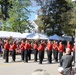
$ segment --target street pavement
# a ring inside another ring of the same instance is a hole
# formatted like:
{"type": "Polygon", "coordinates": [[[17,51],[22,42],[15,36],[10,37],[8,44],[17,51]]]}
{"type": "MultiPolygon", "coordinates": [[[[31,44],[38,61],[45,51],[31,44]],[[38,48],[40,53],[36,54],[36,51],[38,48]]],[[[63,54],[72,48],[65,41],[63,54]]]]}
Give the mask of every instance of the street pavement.
{"type": "Polygon", "coordinates": [[[43,64],[39,64],[38,62],[34,62],[33,58],[34,58],[33,54],[31,55],[32,57],[32,59],[27,62],[29,63],[25,63],[21,61],[21,56],[20,55],[16,55],[16,62],[12,62],[12,59],[10,55],[9,59],[9,63],[4,63],[4,60],[1,56],[0,59],[0,75],[31,75],[32,72],[38,69],[43,69],[47,71],[50,75],[59,75],[59,73],[57,69],[58,69],[59,63],[55,63],[54,60],[52,64],[48,64],[47,61],[47,55],[45,55],[43,62],[43,64]]]}

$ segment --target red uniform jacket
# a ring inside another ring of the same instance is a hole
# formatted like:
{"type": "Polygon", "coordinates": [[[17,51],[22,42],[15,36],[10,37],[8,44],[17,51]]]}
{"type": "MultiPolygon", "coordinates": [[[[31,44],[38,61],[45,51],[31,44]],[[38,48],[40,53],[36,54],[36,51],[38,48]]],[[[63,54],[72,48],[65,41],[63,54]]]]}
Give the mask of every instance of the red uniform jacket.
{"type": "Polygon", "coordinates": [[[56,43],[53,44],[53,49],[55,49],[55,45],[56,43]]]}
{"type": "Polygon", "coordinates": [[[58,44],[54,43],[56,44],[53,44],[53,49],[58,50],[58,44]]]}
{"type": "Polygon", "coordinates": [[[58,47],[59,52],[64,52],[64,45],[60,44],[62,45],[59,45],[59,49],[58,47]]]}
{"type": "Polygon", "coordinates": [[[67,44],[67,48],[70,48],[71,52],[72,50],[72,45],[71,44],[67,44]]]}
{"type": "Polygon", "coordinates": [[[21,43],[20,46],[20,50],[24,50],[25,43],[21,43]]]}
{"type": "Polygon", "coordinates": [[[52,44],[50,43],[47,44],[47,49],[50,50],[52,50],[52,44]]]}
{"type": "Polygon", "coordinates": [[[24,49],[27,50],[29,50],[29,43],[25,43],[24,49]]]}
{"type": "Polygon", "coordinates": [[[15,44],[11,45],[11,50],[16,50],[17,46],[18,45],[15,44]]]}
{"type": "Polygon", "coordinates": [[[4,49],[9,50],[10,46],[11,45],[7,42],[4,46],[4,49]]]}
{"type": "Polygon", "coordinates": [[[29,49],[30,51],[32,47],[30,43],[28,43],[29,45],[29,49]]]}
{"type": "Polygon", "coordinates": [[[46,45],[43,41],[42,44],[45,48],[46,46],[46,45]]]}
{"type": "Polygon", "coordinates": [[[41,45],[38,47],[38,51],[44,51],[44,47],[45,46],[41,45]]]}
{"type": "Polygon", "coordinates": [[[36,44],[35,43],[33,47],[35,51],[36,50],[38,49],[38,45],[36,44]]]}

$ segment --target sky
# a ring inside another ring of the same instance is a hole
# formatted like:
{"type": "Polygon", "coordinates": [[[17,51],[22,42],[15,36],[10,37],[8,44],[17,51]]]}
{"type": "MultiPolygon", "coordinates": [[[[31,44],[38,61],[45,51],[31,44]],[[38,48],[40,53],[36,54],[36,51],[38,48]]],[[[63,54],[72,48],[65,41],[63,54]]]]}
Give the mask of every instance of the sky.
{"type": "Polygon", "coordinates": [[[35,20],[37,17],[37,10],[41,7],[36,6],[36,7],[31,6],[33,7],[29,7],[30,10],[34,12],[31,13],[31,17],[30,15],[29,20],[35,20]]]}

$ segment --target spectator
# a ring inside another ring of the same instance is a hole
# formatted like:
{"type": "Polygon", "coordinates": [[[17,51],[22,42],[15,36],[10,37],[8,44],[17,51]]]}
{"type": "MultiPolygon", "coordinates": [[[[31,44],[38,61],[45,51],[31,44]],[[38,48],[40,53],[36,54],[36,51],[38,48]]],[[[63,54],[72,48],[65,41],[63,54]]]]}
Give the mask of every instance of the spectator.
{"type": "Polygon", "coordinates": [[[0,56],[2,54],[2,50],[1,45],[0,43],[0,56]]]}
{"type": "MultiPolygon", "coordinates": [[[[71,72],[72,72],[72,61],[73,61],[73,56],[70,55],[71,51],[70,48],[66,48],[66,54],[64,56],[62,56],[61,60],[60,60],[60,65],[64,69],[64,74],[63,75],[71,75],[71,72]]],[[[62,74],[61,74],[62,75],[62,74]]]]}

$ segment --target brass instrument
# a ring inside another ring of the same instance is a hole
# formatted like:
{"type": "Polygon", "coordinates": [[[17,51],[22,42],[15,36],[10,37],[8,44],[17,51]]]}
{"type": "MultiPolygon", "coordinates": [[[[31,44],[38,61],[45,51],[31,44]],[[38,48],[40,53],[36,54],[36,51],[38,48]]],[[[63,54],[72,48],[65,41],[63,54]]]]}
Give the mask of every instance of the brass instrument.
{"type": "Polygon", "coordinates": [[[9,38],[9,42],[10,44],[13,43],[13,37],[11,35],[9,38]]]}

